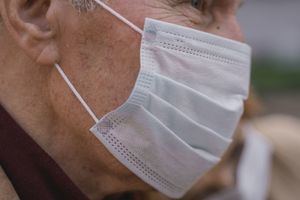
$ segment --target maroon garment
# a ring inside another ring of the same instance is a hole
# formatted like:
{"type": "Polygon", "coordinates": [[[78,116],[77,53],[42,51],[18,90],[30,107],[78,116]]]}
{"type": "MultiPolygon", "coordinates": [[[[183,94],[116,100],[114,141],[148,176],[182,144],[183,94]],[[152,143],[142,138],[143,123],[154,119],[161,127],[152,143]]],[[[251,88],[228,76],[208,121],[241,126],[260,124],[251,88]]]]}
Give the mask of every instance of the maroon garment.
{"type": "Polygon", "coordinates": [[[39,146],[33,140],[10,116],[0,104],[0,164],[13,185],[21,200],[79,200],[86,200],[88,199],[74,184],[48,154],[39,146]]]}

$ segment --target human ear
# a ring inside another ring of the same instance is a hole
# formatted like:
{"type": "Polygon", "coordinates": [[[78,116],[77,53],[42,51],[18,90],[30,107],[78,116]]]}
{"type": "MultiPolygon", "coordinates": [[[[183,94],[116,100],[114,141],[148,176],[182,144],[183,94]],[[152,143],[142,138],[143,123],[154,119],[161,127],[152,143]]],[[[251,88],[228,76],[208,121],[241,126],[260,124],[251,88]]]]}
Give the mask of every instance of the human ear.
{"type": "Polygon", "coordinates": [[[53,18],[54,13],[52,9],[53,0],[2,0],[0,5],[2,18],[5,25],[9,33],[14,39],[19,46],[23,49],[28,56],[34,60],[37,64],[46,65],[50,65],[56,62],[59,58],[55,40],[55,26],[53,18]]]}

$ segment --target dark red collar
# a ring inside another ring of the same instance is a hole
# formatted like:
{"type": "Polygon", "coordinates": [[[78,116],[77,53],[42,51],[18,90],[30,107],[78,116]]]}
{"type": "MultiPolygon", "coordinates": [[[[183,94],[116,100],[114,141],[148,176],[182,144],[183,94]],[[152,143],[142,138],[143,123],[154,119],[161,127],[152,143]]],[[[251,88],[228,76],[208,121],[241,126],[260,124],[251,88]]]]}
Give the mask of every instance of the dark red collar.
{"type": "Polygon", "coordinates": [[[88,198],[82,193],[48,154],[24,131],[6,111],[0,104],[0,164],[13,185],[21,200],[61,200],[59,199],[68,200],[87,200],[88,198]]]}

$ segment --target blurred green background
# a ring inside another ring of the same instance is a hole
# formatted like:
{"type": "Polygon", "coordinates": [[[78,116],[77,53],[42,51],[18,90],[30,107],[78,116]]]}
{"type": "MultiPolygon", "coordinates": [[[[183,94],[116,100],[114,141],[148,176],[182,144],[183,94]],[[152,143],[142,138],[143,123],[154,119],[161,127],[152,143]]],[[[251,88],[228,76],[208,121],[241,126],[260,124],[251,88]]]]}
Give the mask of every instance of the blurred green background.
{"type": "Polygon", "coordinates": [[[258,92],[262,94],[269,93],[287,92],[296,93],[300,91],[300,61],[281,60],[277,60],[273,58],[257,58],[253,60],[252,78],[252,82],[258,92]]]}
{"type": "Polygon", "coordinates": [[[282,60],[278,60],[274,58],[255,58],[253,62],[252,77],[252,83],[262,103],[264,109],[263,112],[267,114],[272,113],[279,113],[292,115],[300,117],[300,61],[282,60]]]}

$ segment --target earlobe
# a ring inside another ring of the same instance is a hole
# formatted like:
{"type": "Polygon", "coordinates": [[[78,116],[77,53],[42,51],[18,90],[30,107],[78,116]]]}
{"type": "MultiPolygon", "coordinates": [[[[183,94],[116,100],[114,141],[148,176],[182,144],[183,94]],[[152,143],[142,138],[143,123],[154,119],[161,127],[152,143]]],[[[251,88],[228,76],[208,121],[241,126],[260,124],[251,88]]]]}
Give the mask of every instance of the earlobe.
{"type": "Polygon", "coordinates": [[[58,60],[58,52],[56,47],[55,36],[55,25],[51,21],[48,14],[50,11],[52,0],[3,0],[2,5],[2,14],[3,20],[8,30],[12,36],[21,47],[26,53],[30,57],[39,64],[44,65],[50,65],[54,63],[58,60]]]}
{"type": "Polygon", "coordinates": [[[45,65],[53,65],[55,63],[59,63],[59,56],[58,52],[59,52],[56,45],[57,44],[51,43],[44,48],[42,50],[38,56],[37,55],[36,61],[38,64],[45,65]]]}

